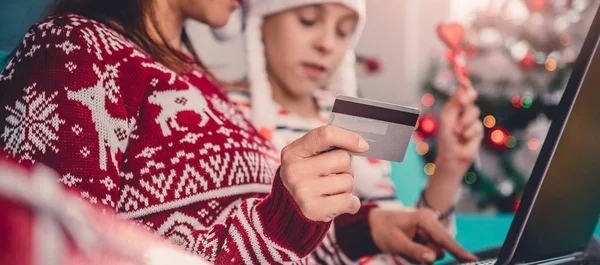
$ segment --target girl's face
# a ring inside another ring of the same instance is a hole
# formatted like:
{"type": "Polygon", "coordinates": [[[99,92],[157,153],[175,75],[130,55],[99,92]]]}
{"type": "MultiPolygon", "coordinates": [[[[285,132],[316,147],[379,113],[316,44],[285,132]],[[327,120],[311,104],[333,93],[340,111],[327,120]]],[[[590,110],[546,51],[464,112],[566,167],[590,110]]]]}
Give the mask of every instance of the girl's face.
{"type": "MultiPolygon", "coordinates": [[[[190,18],[208,25],[213,28],[217,28],[225,26],[232,12],[237,8],[238,8],[243,0],[174,0],[175,8],[178,8],[182,12],[183,17],[190,18]]],[[[158,19],[160,22],[160,17],[158,19]]]]}
{"type": "Polygon", "coordinates": [[[266,18],[262,28],[269,78],[289,93],[295,96],[302,96],[311,95],[315,89],[324,87],[328,82],[332,74],[337,68],[348,49],[358,22],[358,15],[352,9],[340,4],[328,3],[301,7],[281,12],[266,18]]]}

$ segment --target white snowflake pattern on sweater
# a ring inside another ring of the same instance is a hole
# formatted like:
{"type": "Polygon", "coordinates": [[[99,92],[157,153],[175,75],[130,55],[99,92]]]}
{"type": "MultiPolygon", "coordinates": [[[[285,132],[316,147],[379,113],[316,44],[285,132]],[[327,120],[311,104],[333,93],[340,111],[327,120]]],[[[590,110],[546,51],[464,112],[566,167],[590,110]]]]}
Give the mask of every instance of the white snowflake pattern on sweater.
{"type": "Polygon", "coordinates": [[[13,106],[6,106],[5,108],[10,114],[6,119],[6,124],[3,132],[0,136],[6,143],[4,149],[11,155],[20,157],[19,161],[26,160],[35,162],[34,157],[38,154],[45,154],[50,149],[56,152],[60,151],[55,142],[59,140],[58,131],[65,121],[59,117],[59,113],[56,112],[59,104],[53,103],[54,98],[57,96],[58,92],[51,93],[47,98],[45,91],[35,91],[37,83],[34,83],[24,89],[25,94],[21,99],[16,101],[13,106]]]}

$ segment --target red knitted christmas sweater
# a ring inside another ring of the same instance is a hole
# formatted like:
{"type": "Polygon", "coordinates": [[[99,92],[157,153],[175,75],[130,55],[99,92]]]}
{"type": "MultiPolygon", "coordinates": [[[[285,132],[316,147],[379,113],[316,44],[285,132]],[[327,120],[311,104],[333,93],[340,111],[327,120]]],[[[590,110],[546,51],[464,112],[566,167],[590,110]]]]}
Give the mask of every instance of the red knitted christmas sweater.
{"type": "MultiPolygon", "coordinates": [[[[311,262],[307,255],[316,248],[329,230],[330,224],[310,221],[303,216],[276,173],[279,161],[271,144],[261,137],[251,125],[201,69],[197,68],[182,74],[177,74],[155,60],[129,40],[103,24],[77,15],[47,17],[29,30],[0,77],[0,144],[9,157],[27,164],[41,162],[55,169],[62,176],[57,181],[78,192],[92,204],[103,204],[111,207],[123,217],[136,219],[157,233],[217,264],[262,264],[292,262],[311,262]]],[[[354,258],[376,251],[369,234],[367,217],[370,207],[363,207],[358,215],[339,218],[335,220],[336,247],[341,247],[354,258]]]]}

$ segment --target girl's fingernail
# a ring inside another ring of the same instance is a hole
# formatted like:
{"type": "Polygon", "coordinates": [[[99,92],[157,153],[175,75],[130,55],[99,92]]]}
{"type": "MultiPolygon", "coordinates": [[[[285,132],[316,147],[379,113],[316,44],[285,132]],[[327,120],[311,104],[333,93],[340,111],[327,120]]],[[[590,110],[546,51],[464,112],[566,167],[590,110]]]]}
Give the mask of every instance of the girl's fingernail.
{"type": "Polygon", "coordinates": [[[423,254],[423,260],[424,258],[427,262],[431,263],[435,262],[436,258],[435,254],[434,254],[430,252],[427,252],[423,254]]]}

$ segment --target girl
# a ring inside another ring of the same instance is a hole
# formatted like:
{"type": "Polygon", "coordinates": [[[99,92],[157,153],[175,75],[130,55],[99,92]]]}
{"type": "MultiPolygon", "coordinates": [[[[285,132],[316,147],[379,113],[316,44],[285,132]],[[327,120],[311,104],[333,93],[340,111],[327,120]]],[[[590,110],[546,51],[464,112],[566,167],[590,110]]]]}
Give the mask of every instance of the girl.
{"type": "MultiPolygon", "coordinates": [[[[312,129],[326,124],[336,94],[356,95],[353,48],[357,42],[365,22],[364,1],[330,0],[293,1],[289,0],[256,0],[246,3],[246,35],[249,90],[232,90],[229,94],[231,100],[242,109],[264,136],[272,141],[279,150],[312,129]]],[[[474,104],[475,92],[465,83],[463,88],[447,106],[441,118],[441,127],[439,137],[441,147],[437,164],[438,168],[416,207],[430,207],[438,212],[452,234],[456,232],[451,209],[462,179],[467,170],[483,136],[483,127],[479,121],[479,110],[474,104]],[[461,102],[457,101],[462,97],[467,100],[461,102]]],[[[352,161],[355,178],[354,194],[365,200],[395,197],[395,191],[389,176],[391,167],[389,163],[355,156],[352,161]]],[[[216,30],[218,37],[235,35],[235,31],[241,29],[238,21],[233,20],[223,29],[216,30]]],[[[326,237],[333,246],[349,239],[338,234],[337,239],[331,236],[326,237]]],[[[335,259],[341,255],[330,250],[318,249],[317,253],[325,256],[335,254],[328,258],[335,259]]],[[[352,258],[358,258],[354,253],[346,253],[352,258]]]]}
{"type": "MultiPolygon", "coordinates": [[[[320,244],[334,217],[347,213],[357,214],[335,219],[346,220],[335,227],[337,231],[355,231],[371,244],[388,245],[398,242],[388,237],[371,237],[368,223],[385,218],[384,212],[371,214],[373,206],[360,206],[359,200],[350,194],[353,180],[348,151],[364,152],[369,145],[356,134],[333,127],[321,127],[285,147],[280,157],[228,100],[196,55],[183,28],[185,19],[194,19],[213,27],[224,26],[230,15],[241,3],[236,0],[105,0],[61,0],[56,2],[50,16],[32,26],[0,75],[0,91],[4,91],[0,103],[0,144],[8,156],[24,164],[43,163],[56,170],[61,176],[58,181],[80,193],[89,203],[107,205],[122,217],[134,219],[163,236],[212,262],[220,264],[260,264],[310,261],[305,257],[320,244]],[[319,154],[329,146],[338,146],[341,150],[319,154]],[[189,48],[190,56],[181,53],[182,46],[189,48]]],[[[475,259],[444,234],[428,211],[398,214],[406,224],[396,227],[397,231],[415,231],[417,226],[442,247],[465,259],[475,259]]],[[[424,262],[432,262],[432,250],[423,247],[415,250],[424,262]]]]}

